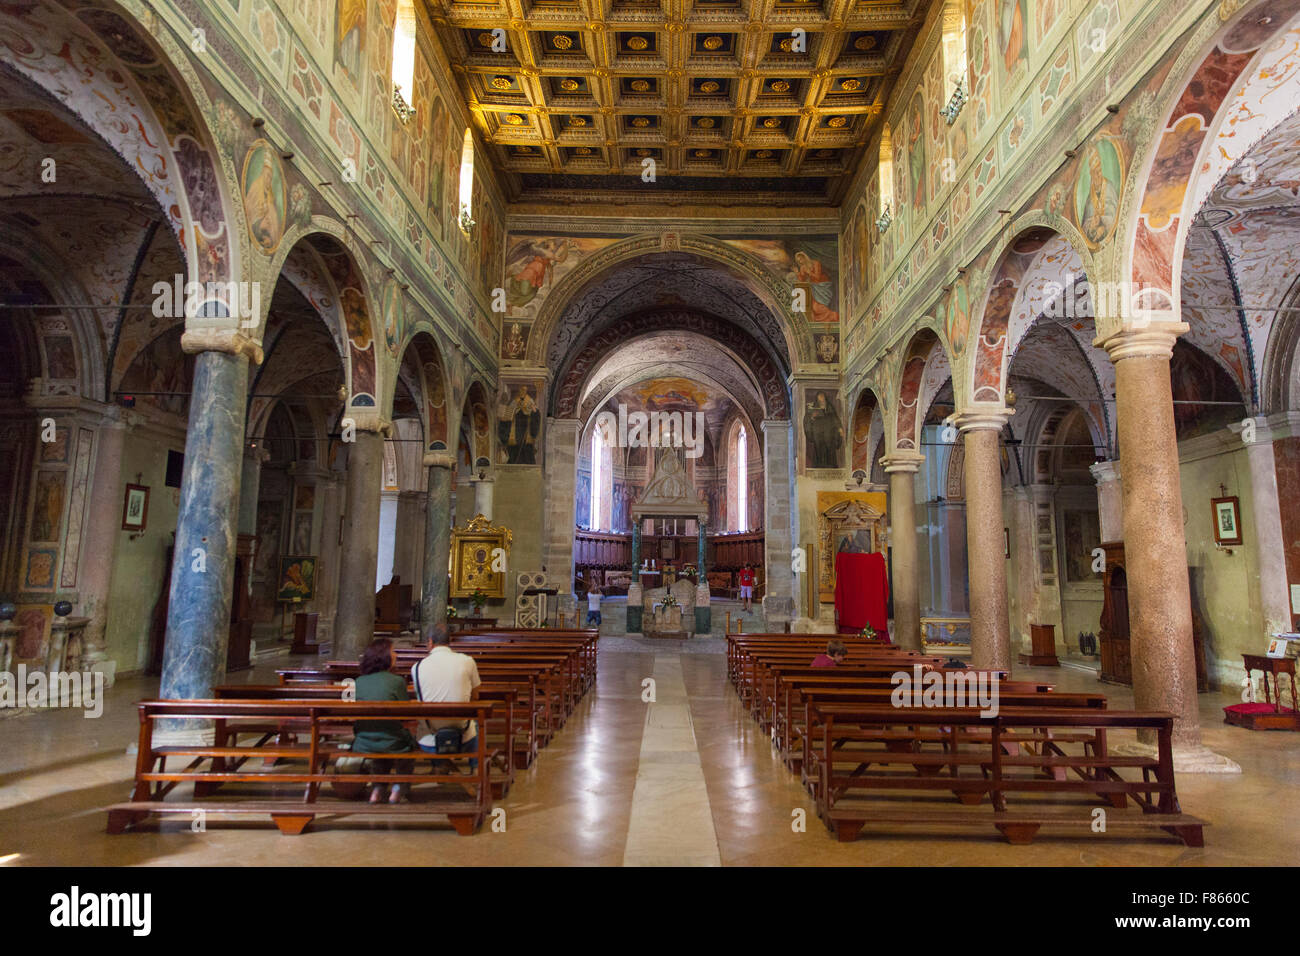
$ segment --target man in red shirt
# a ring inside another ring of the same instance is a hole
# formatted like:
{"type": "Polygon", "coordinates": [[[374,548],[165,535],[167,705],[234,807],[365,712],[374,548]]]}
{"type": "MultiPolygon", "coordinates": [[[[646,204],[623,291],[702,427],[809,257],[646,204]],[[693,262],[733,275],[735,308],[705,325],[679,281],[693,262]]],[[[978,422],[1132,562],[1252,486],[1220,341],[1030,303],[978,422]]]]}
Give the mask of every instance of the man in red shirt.
{"type": "Polygon", "coordinates": [[[738,578],[740,593],[740,597],[743,603],[743,611],[748,613],[751,609],[753,591],[753,587],[755,579],[754,571],[750,565],[746,564],[739,573],[738,578]]]}
{"type": "Polygon", "coordinates": [[[828,642],[826,653],[817,655],[811,663],[811,667],[836,667],[843,663],[847,655],[847,649],[844,643],[838,640],[832,640],[828,642]]]}

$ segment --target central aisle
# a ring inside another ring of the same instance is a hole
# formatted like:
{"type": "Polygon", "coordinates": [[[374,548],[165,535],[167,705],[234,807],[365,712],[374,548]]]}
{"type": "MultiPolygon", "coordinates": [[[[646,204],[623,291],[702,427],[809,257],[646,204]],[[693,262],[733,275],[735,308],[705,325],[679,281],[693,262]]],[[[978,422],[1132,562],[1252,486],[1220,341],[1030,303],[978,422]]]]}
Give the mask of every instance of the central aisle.
{"type": "Polygon", "coordinates": [[[721,866],[706,782],[692,722],[681,657],[675,652],[655,654],[651,687],[643,680],[642,701],[654,691],[653,700],[646,703],[646,714],[623,862],[625,866],[685,865],[694,866],[721,866]]]}

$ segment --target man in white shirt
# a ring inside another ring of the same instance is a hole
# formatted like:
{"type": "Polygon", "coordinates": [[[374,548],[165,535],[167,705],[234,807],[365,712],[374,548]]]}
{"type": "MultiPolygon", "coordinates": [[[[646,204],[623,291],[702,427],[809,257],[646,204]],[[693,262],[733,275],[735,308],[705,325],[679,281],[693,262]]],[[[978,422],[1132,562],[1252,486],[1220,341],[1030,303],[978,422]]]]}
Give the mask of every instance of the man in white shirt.
{"type": "MultiPolygon", "coordinates": [[[[436,626],[431,636],[429,654],[412,667],[412,677],[419,700],[426,702],[469,702],[477,699],[477,689],[481,682],[475,661],[467,655],[453,651],[449,645],[450,639],[446,626],[436,626]]],[[[462,729],[461,753],[472,752],[477,749],[477,729],[475,720],[442,719],[426,721],[432,732],[420,738],[419,745],[426,751],[435,752],[434,736],[437,731],[447,728],[462,729]]],[[[471,772],[476,769],[477,761],[470,762],[471,772]]]]}
{"type": "Polygon", "coordinates": [[[588,607],[586,622],[587,627],[595,627],[599,628],[601,621],[600,605],[601,601],[601,593],[598,588],[593,585],[589,590],[587,595],[588,607]]]}

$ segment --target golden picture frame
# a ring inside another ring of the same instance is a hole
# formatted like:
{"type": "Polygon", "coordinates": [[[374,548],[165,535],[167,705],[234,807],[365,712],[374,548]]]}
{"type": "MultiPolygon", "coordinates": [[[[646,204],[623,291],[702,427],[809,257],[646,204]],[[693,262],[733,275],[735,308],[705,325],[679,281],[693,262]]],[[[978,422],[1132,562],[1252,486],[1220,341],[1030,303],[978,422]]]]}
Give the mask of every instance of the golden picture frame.
{"type": "Polygon", "coordinates": [[[490,599],[505,599],[506,563],[504,559],[512,545],[512,532],[509,528],[494,526],[482,514],[477,514],[463,527],[453,527],[451,534],[451,577],[449,593],[452,598],[468,598],[480,590],[490,599]]]}

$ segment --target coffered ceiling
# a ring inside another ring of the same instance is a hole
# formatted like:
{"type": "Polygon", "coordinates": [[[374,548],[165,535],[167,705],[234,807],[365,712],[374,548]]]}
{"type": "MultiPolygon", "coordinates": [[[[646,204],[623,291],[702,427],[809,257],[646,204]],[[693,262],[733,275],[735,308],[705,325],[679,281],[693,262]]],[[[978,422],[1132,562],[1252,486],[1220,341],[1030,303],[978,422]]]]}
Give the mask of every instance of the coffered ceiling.
{"type": "Polygon", "coordinates": [[[593,202],[819,205],[839,202],[932,0],[499,0],[423,0],[491,155],[514,201],[593,202]],[[653,160],[654,182],[646,182],[647,160],[653,160]]]}

